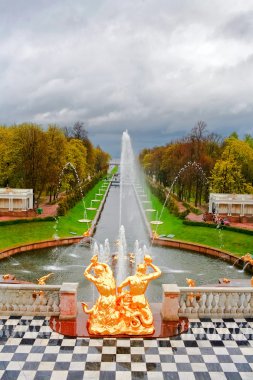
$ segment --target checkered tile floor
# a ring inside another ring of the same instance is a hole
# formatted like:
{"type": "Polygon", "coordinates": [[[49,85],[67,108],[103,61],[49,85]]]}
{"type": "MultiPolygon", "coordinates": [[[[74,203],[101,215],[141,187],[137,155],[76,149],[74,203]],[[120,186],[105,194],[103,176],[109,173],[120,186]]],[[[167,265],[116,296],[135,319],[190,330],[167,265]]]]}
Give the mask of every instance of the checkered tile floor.
{"type": "Polygon", "coordinates": [[[253,380],[253,318],[236,320],[232,319],[195,319],[190,321],[190,328],[188,332],[177,337],[164,339],[121,339],[109,338],[103,339],[67,338],[50,330],[48,318],[38,317],[0,317],[0,379],[5,380],[21,379],[26,380],[43,380],[52,379],[61,380],[98,379],[106,380],[151,379],[158,380],[162,379],[203,380],[221,380],[225,379],[234,380],[253,380]]]}

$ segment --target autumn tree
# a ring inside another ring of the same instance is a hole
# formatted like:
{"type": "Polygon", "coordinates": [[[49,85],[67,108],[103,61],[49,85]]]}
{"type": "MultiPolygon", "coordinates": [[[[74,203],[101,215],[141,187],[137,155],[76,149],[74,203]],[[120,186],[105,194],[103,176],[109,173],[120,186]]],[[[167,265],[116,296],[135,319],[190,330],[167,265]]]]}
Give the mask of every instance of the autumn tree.
{"type": "Polygon", "coordinates": [[[220,155],[221,151],[222,141],[218,135],[208,133],[206,123],[202,121],[198,121],[188,136],[179,140],[170,143],[163,147],[157,147],[148,150],[144,149],[139,158],[144,169],[147,174],[155,174],[157,179],[166,186],[171,187],[173,183],[173,192],[178,196],[180,200],[185,200],[189,201],[194,199],[195,205],[201,204],[202,198],[207,200],[208,194],[208,184],[206,180],[214,166],[217,159],[220,155]],[[196,163],[199,165],[192,165],[189,163],[196,163]]]}
{"type": "Polygon", "coordinates": [[[13,161],[15,164],[15,169],[17,181],[16,185],[20,184],[22,186],[33,189],[35,199],[39,202],[42,192],[45,188],[48,172],[47,164],[48,148],[46,136],[41,127],[35,124],[26,123],[13,128],[13,138],[11,143],[13,155],[13,161]]]}
{"type": "Polygon", "coordinates": [[[15,164],[13,158],[13,152],[11,146],[11,142],[13,138],[13,128],[8,128],[4,126],[0,126],[0,182],[0,186],[4,187],[7,186],[11,186],[15,185],[15,164]]]}
{"type": "Polygon", "coordinates": [[[102,171],[107,171],[109,166],[109,163],[110,155],[102,150],[99,145],[94,150],[95,159],[95,163],[94,168],[95,172],[98,173],[102,171]]]}
{"type": "Polygon", "coordinates": [[[46,133],[47,145],[47,165],[48,169],[47,178],[47,190],[49,194],[49,201],[52,202],[52,196],[55,200],[59,184],[59,180],[60,174],[63,168],[66,163],[66,153],[67,141],[62,130],[55,125],[50,125],[46,133]]]}
{"type": "Polygon", "coordinates": [[[86,162],[87,153],[86,149],[83,145],[81,141],[77,139],[72,139],[67,142],[66,151],[66,162],[72,163],[64,170],[64,179],[63,184],[66,191],[68,192],[72,189],[79,191],[78,187],[81,186],[88,174],[87,169],[87,160],[86,162]]]}
{"type": "Polygon", "coordinates": [[[225,147],[221,157],[216,163],[211,175],[212,189],[214,192],[227,193],[253,193],[253,189],[252,185],[253,181],[252,164],[253,166],[253,150],[247,142],[239,140],[238,138],[233,136],[225,140],[225,147]]]}
{"type": "Polygon", "coordinates": [[[95,173],[95,149],[93,145],[88,137],[88,133],[85,127],[85,126],[84,122],[78,121],[76,122],[75,122],[73,126],[67,126],[63,128],[63,131],[65,135],[68,140],[75,139],[80,140],[85,148],[86,148],[87,162],[87,170],[89,173],[91,175],[95,173]]]}

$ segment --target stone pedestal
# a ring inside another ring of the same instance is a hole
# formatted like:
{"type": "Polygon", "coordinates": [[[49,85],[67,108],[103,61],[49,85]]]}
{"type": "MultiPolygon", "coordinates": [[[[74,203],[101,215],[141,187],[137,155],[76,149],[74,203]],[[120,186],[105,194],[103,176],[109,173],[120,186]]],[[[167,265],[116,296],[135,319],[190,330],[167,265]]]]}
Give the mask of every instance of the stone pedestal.
{"type": "Polygon", "coordinates": [[[78,283],[63,283],[60,290],[60,312],[59,319],[62,320],[72,319],[76,317],[77,315],[77,293],[78,283]]]}
{"type": "Polygon", "coordinates": [[[163,291],[163,299],[162,304],[161,313],[163,320],[168,321],[178,321],[179,319],[178,312],[179,308],[179,304],[180,290],[176,284],[164,284],[162,285],[163,291]]]}

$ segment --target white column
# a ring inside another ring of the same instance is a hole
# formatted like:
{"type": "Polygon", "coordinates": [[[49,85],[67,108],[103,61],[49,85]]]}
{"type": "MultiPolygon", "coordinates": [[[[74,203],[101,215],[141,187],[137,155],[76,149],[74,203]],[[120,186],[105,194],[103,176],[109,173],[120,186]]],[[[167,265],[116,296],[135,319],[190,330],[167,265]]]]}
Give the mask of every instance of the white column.
{"type": "Polygon", "coordinates": [[[9,198],[9,211],[13,211],[13,198],[9,198]]]}
{"type": "Polygon", "coordinates": [[[33,191],[32,193],[29,197],[29,209],[33,209],[33,191]]]}
{"type": "Polygon", "coordinates": [[[26,211],[26,198],[23,198],[22,201],[22,210],[25,211],[26,211]]]}

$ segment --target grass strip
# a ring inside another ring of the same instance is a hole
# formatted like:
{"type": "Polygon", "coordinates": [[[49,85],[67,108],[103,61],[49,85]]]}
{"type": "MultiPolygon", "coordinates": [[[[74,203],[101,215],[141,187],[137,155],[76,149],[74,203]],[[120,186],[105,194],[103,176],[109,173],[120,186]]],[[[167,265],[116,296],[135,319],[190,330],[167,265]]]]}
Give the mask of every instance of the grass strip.
{"type": "MultiPolygon", "coordinates": [[[[245,255],[248,252],[253,253],[252,236],[241,230],[237,232],[226,229],[214,228],[210,228],[202,224],[201,225],[191,225],[184,223],[184,221],[170,213],[167,207],[165,207],[161,217],[162,224],[157,226],[155,225],[151,225],[152,230],[157,232],[160,235],[175,235],[174,238],[178,240],[202,244],[228,251],[239,256],[245,255]]],[[[151,204],[145,205],[145,209],[154,209],[154,212],[145,212],[149,221],[155,220],[161,213],[163,205],[157,197],[153,194],[149,188],[146,189],[150,203],[151,204]]]]}
{"type": "MultiPolygon", "coordinates": [[[[73,235],[81,235],[88,229],[91,224],[77,222],[78,220],[87,218],[93,220],[96,214],[96,211],[87,210],[85,214],[84,207],[89,207],[91,204],[91,200],[95,199],[96,195],[104,182],[101,179],[85,196],[82,200],[77,203],[72,209],[67,212],[65,216],[54,218],[49,221],[40,222],[43,220],[26,221],[22,223],[16,222],[14,225],[12,220],[10,224],[6,222],[0,225],[0,249],[3,249],[45,240],[52,240],[56,235],[59,237],[73,237],[73,235]]],[[[114,167],[107,177],[110,178],[117,172],[117,167],[114,167]]],[[[100,203],[98,203],[92,205],[98,209],[100,203]]]]}

